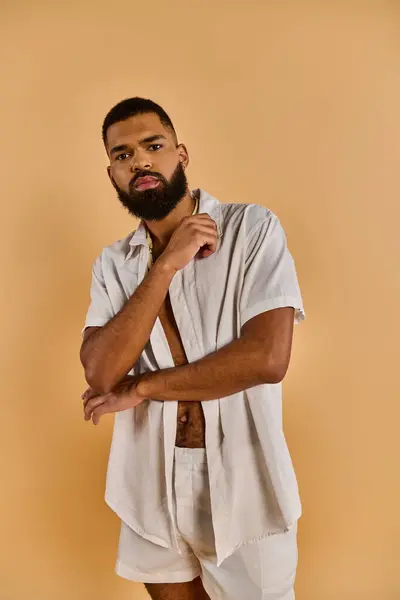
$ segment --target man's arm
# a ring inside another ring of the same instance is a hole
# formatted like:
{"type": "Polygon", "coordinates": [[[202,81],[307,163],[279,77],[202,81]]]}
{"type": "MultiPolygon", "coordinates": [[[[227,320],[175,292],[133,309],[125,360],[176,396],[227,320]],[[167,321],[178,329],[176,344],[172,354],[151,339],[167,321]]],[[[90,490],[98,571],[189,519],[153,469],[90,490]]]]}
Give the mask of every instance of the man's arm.
{"type": "Polygon", "coordinates": [[[185,218],[173,234],[163,254],[156,262],[141,284],[120,311],[102,327],[86,329],[80,355],[85,372],[86,381],[93,390],[101,395],[109,393],[134,366],[148,341],[156,319],[167,294],[172,280],[177,271],[185,267],[201,249],[200,256],[208,256],[216,251],[217,235],[215,222],[207,215],[202,214],[189,218],[185,218]]]}
{"type": "Polygon", "coordinates": [[[85,335],[80,354],[82,365],[84,366],[87,383],[96,391],[102,394],[108,393],[131,369],[138,359],[149,338],[156,319],[166,295],[174,273],[161,263],[155,265],[119,313],[112,318],[105,326],[98,328],[89,328],[85,331],[85,335]]]}
{"type": "Polygon", "coordinates": [[[279,383],[284,378],[289,364],[292,344],[294,317],[294,308],[284,307],[265,312],[254,317],[243,326],[240,338],[233,341],[223,348],[194,363],[174,368],[141,374],[135,391],[140,397],[166,401],[170,400],[205,401],[227,396],[261,384],[270,383],[279,383]]]}

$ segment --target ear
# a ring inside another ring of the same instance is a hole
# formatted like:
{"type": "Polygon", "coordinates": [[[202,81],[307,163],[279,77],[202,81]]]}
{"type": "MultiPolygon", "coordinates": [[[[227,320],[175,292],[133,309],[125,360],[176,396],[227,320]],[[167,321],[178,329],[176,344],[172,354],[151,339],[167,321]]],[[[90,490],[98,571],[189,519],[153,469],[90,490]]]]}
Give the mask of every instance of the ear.
{"type": "Polygon", "coordinates": [[[186,169],[189,163],[189,156],[188,151],[185,145],[180,143],[177,147],[179,159],[184,169],[186,169]]]}

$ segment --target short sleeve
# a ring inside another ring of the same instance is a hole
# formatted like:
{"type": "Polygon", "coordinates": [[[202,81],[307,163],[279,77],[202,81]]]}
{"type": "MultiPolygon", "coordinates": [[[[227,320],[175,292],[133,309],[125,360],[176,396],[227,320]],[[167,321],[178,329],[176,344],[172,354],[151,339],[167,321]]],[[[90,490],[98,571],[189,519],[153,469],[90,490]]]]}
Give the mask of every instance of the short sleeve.
{"type": "Polygon", "coordinates": [[[99,256],[93,264],[92,271],[92,279],[90,293],[90,303],[86,317],[85,326],[82,331],[82,334],[87,327],[104,326],[115,314],[109,297],[107,291],[103,274],[101,256],[99,256]]]}
{"type": "Polygon", "coordinates": [[[304,320],[305,314],[295,267],[294,261],[287,247],[286,237],[278,218],[273,214],[254,227],[247,237],[244,275],[240,301],[241,325],[260,313],[283,307],[293,307],[295,311],[295,323],[297,324],[304,320]]]}

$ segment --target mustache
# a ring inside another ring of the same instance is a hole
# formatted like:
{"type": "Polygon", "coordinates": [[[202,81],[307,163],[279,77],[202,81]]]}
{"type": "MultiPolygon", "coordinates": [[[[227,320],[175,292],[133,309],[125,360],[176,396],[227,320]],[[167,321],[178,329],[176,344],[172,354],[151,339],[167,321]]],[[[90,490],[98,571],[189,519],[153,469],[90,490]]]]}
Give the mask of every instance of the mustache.
{"type": "Polygon", "coordinates": [[[164,182],[164,178],[159,174],[154,172],[148,171],[143,171],[141,172],[137,172],[130,182],[129,185],[130,187],[134,185],[139,178],[148,177],[152,177],[156,179],[164,182]]]}

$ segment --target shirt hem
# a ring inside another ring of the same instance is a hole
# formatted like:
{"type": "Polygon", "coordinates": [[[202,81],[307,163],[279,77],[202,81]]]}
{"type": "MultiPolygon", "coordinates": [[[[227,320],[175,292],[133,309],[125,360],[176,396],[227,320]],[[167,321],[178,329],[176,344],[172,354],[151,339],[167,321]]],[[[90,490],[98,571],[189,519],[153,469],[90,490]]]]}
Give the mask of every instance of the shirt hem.
{"type": "Polygon", "coordinates": [[[258,536],[254,536],[246,540],[239,542],[232,548],[228,551],[221,555],[221,559],[218,555],[222,554],[217,552],[217,567],[220,567],[222,563],[239,549],[243,546],[260,541],[272,536],[277,535],[283,535],[291,530],[292,527],[294,527],[301,516],[301,512],[300,515],[296,518],[290,523],[285,526],[284,528],[272,531],[266,532],[258,536]]]}
{"type": "Polygon", "coordinates": [[[140,536],[149,541],[159,546],[180,552],[178,547],[174,545],[171,537],[170,541],[166,541],[154,535],[146,533],[138,524],[136,520],[132,519],[132,510],[128,511],[122,507],[113,503],[106,495],[105,499],[106,503],[116,515],[134,531],[140,536]]]}
{"type": "Polygon", "coordinates": [[[264,312],[278,308],[291,307],[295,308],[295,315],[294,320],[295,324],[301,323],[305,318],[304,308],[298,298],[290,296],[280,296],[280,297],[268,299],[257,303],[253,306],[244,309],[241,313],[241,325],[243,325],[252,318],[264,312]]]}
{"type": "Polygon", "coordinates": [[[84,327],[81,331],[81,335],[83,336],[85,329],[91,327],[102,327],[109,321],[104,321],[104,319],[94,319],[87,323],[86,323],[84,327]]]}
{"type": "Polygon", "coordinates": [[[201,569],[196,569],[196,568],[184,570],[180,570],[173,572],[166,570],[165,573],[157,572],[159,573],[148,573],[135,570],[118,560],[116,564],[115,571],[118,576],[133,581],[144,583],[182,583],[191,581],[201,575],[201,569]]]}

